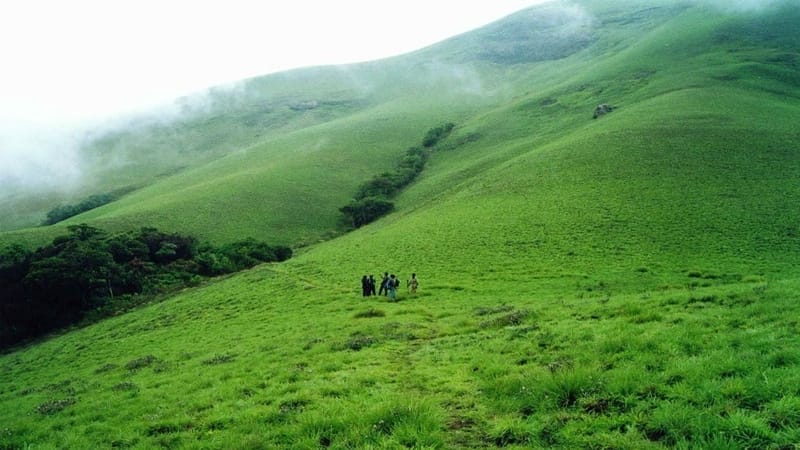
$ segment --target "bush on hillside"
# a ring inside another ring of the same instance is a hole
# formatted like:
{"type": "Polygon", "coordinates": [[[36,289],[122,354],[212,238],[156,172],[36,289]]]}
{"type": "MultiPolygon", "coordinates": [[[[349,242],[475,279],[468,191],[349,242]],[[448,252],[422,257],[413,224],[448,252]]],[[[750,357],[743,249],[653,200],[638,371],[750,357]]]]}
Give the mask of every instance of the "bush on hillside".
{"type": "Polygon", "coordinates": [[[448,135],[452,131],[455,126],[453,123],[446,123],[446,124],[433,128],[428,131],[423,139],[423,146],[427,148],[433,147],[448,135]]]}
{"type": "Polygon", "coordinates": [[[75,204],[65,205],[58,205],[46,214],[46,218],[41,225],[52,225],[72,217],[112,202],[133,190],[131,187],[118,189],[107,193],[92,195],[75,204]]]}
{"type": "Polygon", "coordinates": [[[207,245],[201,246],[194,237],[162,232],[154,228],[143,228],[139,231],[109,235],[102,230],[83,224],[68,227],[69,234],[57,237],[50,244],[30,252],[16,244],[0,249],[0,348],[7,347],[22,340],[43,335],[53,330],[85,320],[94,320],[123,311],[146,301],[153,296],[175,289],[197,284],[203,276],[219,275],[245,269],[262,262],[282,261],[292,257],[292,249],[247,239],[217,248],[207,245]]]}
{"type": "Polygon", "coordinates": [[[447,123],[438,127],[430,129],[423,138],[422,145],[411,147],[407,150],[405,155],[394,172],[385,172],[373,178],[360,186],[351,202],[347,205],[339,209],[352,227],[358,228],[376,220],[394,209],[393,203],[388,200],[399,193],[402,189],[412,183],[423,169],[428,159],[430,148],[435,146],[443,139],[449,135],[455,125],[451,123],[447,123]]]}
{"type": "Polygon", "coordinates": [[[355,197],[356,201],[371,197],[389,197],[395,194],[400,189],[391,173],[385,172],[384,173],[363,184],[359,189],[355,197]]]}
{"type": "Polygon", "coordinates": [[[340,208],[341,212],[350,219],[353,227],[358,228],[375,220],[390,212],[394,209],[394,204],[389,201],[373,197],[370,197],[358,200],[354,200],[344,207],[340,208]]]}
{"type": "Polygon", "coordinates": [[[278,262],[288,260],[292,255],[292,251],[289,247],[281,246],[273,246],[248,237],[248,239],[228,244],[218,249],[208,246],[204,247],[195,260],[199,267],[199,274],[206,276],[214,276],[229,273],[254,266],[262,262],[278,262]]]}

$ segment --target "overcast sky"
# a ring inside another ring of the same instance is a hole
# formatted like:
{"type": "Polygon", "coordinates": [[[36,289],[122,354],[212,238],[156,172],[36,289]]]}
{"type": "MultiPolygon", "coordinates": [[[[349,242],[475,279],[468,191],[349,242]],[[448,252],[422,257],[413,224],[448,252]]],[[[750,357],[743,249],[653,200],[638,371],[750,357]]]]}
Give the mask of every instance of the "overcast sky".
{"type": "Polygon", "coordinates": [[[415,50],[488,23],[544,0],[493,0],[489,1],[419,0],[387,1],[373,0],[207,1],[185,0],[7,0],[0,3],[0,130],[18,122],[34,126],[53,123],[72,123],[149,106],[217,84],[288,69],[313,65],[341,64],[381,58],[415,50]]]}

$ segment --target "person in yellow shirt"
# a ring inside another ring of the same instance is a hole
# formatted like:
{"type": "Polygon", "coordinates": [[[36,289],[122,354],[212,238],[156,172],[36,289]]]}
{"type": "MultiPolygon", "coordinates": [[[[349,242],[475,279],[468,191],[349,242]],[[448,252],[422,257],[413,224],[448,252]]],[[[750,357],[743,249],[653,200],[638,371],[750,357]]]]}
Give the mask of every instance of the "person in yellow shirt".
{"type": "Polygon", "coordinates": [[[413,294],[415,294],[419,285],[419,283],[415,273],[412,273],[411,278],[411,279],[407,281],[407,287],[409,288],[409,292],[413,294]]]}

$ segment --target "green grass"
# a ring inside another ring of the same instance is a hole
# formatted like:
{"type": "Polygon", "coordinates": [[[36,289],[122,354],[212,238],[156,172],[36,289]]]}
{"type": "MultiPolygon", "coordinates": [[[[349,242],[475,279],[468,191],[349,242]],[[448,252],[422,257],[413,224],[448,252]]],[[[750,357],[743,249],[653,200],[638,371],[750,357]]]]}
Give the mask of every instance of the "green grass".
{"type": "Polygon", "coordinates": [[[360,299],[352,286],[304,277],[305,257],[282,266],[265,266],[202,289],[191,290],[166,302],[5,355],[2,360],[2,442],[6,447],[36,442],[38,448],[114,446],[149,448],[158,446],[251,448],[314,447],[325,441],[335,449],[349,446],[463,448],[502,446],[580,448],[599,442],[623,448],[651,448],[712,441],[724,430],[726,439],[745,449],[790,444],[797,434],[798,371],[797,304],[798,280],[739,282],[703,288],[690,287],[620,295],[601,293],[556,298],[528,294],[497,280],[486,290],[505,289],[503,299],[471,289],[435,285],[432,279],[416,298],[404,293],[397,304],[360,299]]]}
{"type": "MultiPolygon", "coordinates": [[[[472,68],[489,94],[459,97],[458,86],[440,89],[454,78],[395,76],[387,68],[405,65],[396,59],[362,66],[375,90],[363,109],[273,134],[245,149],[165,178],[118,202],[74,219],[112,228],[148,224],[222,241],[251,236],[304,246],[292,260],[221,279],[125,315],[61,334],[0,356],[0,448],[629,448],[791,448],[800,442],[800,344],[798,336],[800,213],[792,201],[798,197],[800,98],[796,76],[798,8],[788,5],[776,14],[726,15],[716,9],[670,2],[597,2],[585,2],[597,19],[593,43],[564,59],[500,67],[478,60],[472,68]],[[390,166],[431,127],[447,120],[459,124],[413,185],[396,198],[396,212],[343,236],[335,214],[363,182],[390,166]],[[360,276],[385,272],[421,278],[416,296],[401,289],[398,303],[359,297],[360,276]],[[593,121],[593,107],[605,101],[618,109],[593,121]],[[390,82],[400,79],[420,87],[416,95],[398,96],[410,85],[390,82]]],[[[435,47],[407,57],[409,62],[435,53],[435,47]]],[[[11,235],[37,240],[28,232],[11,235]]]]}

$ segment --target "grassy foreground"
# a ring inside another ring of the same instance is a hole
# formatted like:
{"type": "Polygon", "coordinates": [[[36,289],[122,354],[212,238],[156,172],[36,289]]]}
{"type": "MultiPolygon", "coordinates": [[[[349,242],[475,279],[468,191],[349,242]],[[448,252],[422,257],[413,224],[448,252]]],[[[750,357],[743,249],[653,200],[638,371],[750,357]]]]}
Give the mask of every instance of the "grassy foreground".
{"type": "Polygon", "coordinates": [[[350,286],[305,276],[302,258],[286,266],[265,266],[204,288],[188,291],[171,300],[1,357],[0,446],[7,448],[121,448],[665,448],[789,448],[800,439],[800,341],[797,322],[800,281],[755,279],[734,283],[687,273],[686,287],[619,295],[585,288],[580,295],[540,296],[504,286],[505,295],[483,295],[485,281],[446,285],[426,281],[416,297],[402,291],[399,303],[361,299],[350,286]]]}

